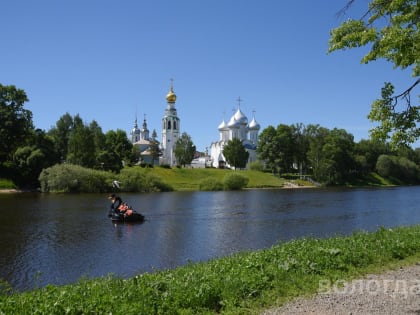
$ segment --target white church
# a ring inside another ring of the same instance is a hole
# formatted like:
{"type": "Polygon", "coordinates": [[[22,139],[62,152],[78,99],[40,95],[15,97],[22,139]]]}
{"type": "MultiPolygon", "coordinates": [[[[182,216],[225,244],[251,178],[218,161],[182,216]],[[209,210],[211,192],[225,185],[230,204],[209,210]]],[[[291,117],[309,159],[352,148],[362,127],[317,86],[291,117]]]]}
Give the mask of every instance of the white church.
{"type": "Polygon", "coordinates": [[[246,151],[249,153],[248,164],[257,161],[257,156],[256,151],[258,140],[258,134],[261,126],[257,122],[254,115],[249,123],[246,115],[241,111],[240,106],[241,99],[238,97],[238,107],[235,113],[227,123],[224,118],[218,127],[219,135],[219,140],[211,144],[210,148],[210,152],[211,165],[216,168],[233,168],[227,162],[223,154],[223,150],[229,141],[235,139],[239,139],[244,146],[246,151]]]}
{"type": "MultiPolygon", "coordinates": [[[[223,155],[224,146],[232,139],[239,139],[243,144],[246,150],[249,154],[248,164],[257,160],[257,156],[256,151],[260,126],[255,119],[255,114],[250,122],[240,109],[241,98],[238,98],[238,107],[235,113],[227,123],[224,119],[218,127],[219,135],[219,140],[211,143],[209,156],[207,151],[206,156],[193,161],[192,167],[204,167],[209,166],[217,168],[231,168],[223,155]]],[[[165,165],[176,166],[177,164],[174,152],[174,147],[181,134],[180,122],[175,105],[177,97],[173,89],[172,82],[166,98],[167,103],[164,115],[162,119],[162,129],[161,140],[159,147],[162,153],[159,159],[159,165],[165,165]]],[[[132,144],[139,149],[142,162],[152,164],[158,161],[153,161],[150,150],[150,143],[152,139],[156,141],[156,132],[154,130],[150,139],[145,117],[141,131],[138,127],[136,117],[134,127],[130,132],[132,144]]]]}

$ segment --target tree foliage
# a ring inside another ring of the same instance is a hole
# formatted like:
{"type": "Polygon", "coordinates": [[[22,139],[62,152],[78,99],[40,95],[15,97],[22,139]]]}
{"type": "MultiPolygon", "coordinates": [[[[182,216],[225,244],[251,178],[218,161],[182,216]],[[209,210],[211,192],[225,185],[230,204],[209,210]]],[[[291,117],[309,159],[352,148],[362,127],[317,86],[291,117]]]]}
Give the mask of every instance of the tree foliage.
{"type": "Polygon", "coordinates": [[[150,140],[150,144],[149,148],[150,154],[152,158],[152,163],[154,166],[156,160],[157,162],[162,154],[162,151],[159,146],[159,143],[156,138],[156,134],[155,130],[152,134],[152,139],[150,140]]]}
{"type": "Polygon", "coordinates": [[[394,179],[402,180],[405,182],[417,182],[420,177],[420,170],[418,166],[412,161],[404,157],[399,156],[395,156],[383,154],[379,156],[376,166],[377,171],[381,176],[394,179]]]}
{"type": "Polygon", "coordinates": [[[24,107],[25,102],[29,101],[24,90],[18,89],[13,85],[7,86],[0,85],[0,148],[1,146],[0,155],[0,165],[7,161],[11,160],[14,153],[19,146],[24,145],[34,128],[32,120],[32,112],[24,107]]]}
{"type": "Polygon", "coordinates": [[[414,151],[410,146],[400,147],[396,150],[392,151],[389,145],[373,139],[365,140],[355,143],[353,135],[342,129],[335,128],[331,130],[317,125],[310,125],[296,124],[291,126],[280,125],[276,128],[269,126],[261,132],[257,150],[259,160],[263,161],[267,170],[279,170],[302,175],[309,175],[318,182],[330,185],[342,184],[357,181],[377,170],[386,175],[388,170],[395,172],[394,178],[413,183],[420,180],[415,170],[420,161],[420,149],[414,151]],[[381,155],[392,156],[388,159],[396,159],[399,163],[394,163],[395,167],[388,167],[385,160],[378,162],[381,155]],[[283,159],[283,155],[287,152],[292,158],[283,159]],[[305,167],[300,167],[300,163],[304,163],[305,167]]]}
{"type": "Polygon", "coordinates": [[[227,143],[223,150],[223,154],[225,157],[227,162],[236,169],[237,168],[245,168],[249,157],[249,152],[247,152],[242,143],[240,139],[234,138],[227,143]]]}
{"type": "Polygon", "coordinates": [[[107,151],[114,151],[120,159],[122,161],[128,161],[131,159],[133,146],[131,142],[128,139],[127,135],[125,131],[120,129],[115,130],[117,131],[112,130],[108,131],[105,135],[105,142],[107,151]]]}
{"type": "Polygon", "coordinates": [[[249,180],[250,179],[246,177],[241,174],[239,174],[236,172],[232,173],[230,173],[225,176],[223,180],[224,190],[239,190],[243,188],[248,184],[249,180]]]}
{"type": "MultiPolygon", "coordinates": [[[[394,67],[404,69],[412,67],[412,76],[415,78],[420,76],[420,6],[417,0],[371,0],[365,14],[357,19],[350,19],[344,22],[338,27],[332,30],[329,42],[329,52],[365,46],[369,45],[370,49],[362,59],[362,63],[366,63],[380,59],[384,59],[392,63],[394,67]]],[[[379,122],[379,126],[375,127],[371,132],[373,138],[383,141],[390,139],[390,143],[393,148],[412,143],[420,137],[420,132],[418,126],[420,122],[420,106],[416,106],[411,100],[411,91],[420,83],[420,79],[414,79],[413,84],[400,94],[394,96],[394,86],[387,81],[382,89],[381,98],[372,103],[372,108],[368,118],[374,122],[379,122]],[[396,107],[400,101],[406,102],[404,106],[396,107]]],[[[347,10],[355,0],[350,0],[343,11],[347,10]]]]}
{"type": "Polygon", "coordinates": [[[87,125],[85,125],[83,121],[78,114],[74,118],[73,127],[71,133],[68,143],[67,162],[89,168],[94,168],[95,164],[95,145],[94,141],[93,134],[87,125]]]}
{"type": "Polygon", "coordinates": [[[191,163],[194,158],[195,153],[196,151],[196,147],[193,143],[192,138],[187,133],[183,132],[180,138],[179,137],[175,144],[174,152],[178,165],[184,166],[191,163]]]}
{"type": "Polygon", "coordinates": [[[259,141],[257,149],[257,153],[259,157],[259,159],[265,162],[267,168],[271,170],[273,173],[277,173],[278,156],[279,148],[279,143],[277,140],[277,134],[276,130],[273,126],[269,126],[262,131],[259,136],[259,141]]]}
{"type": "Polygon", "coordinates": [[[73,127],[73,117],[68,113],[66,113],[60,117],[56,123],[56,125],[49,130],[48,133],[53,139],[55,144],[56,150],[59,154],[61,161],[65,161],[67,156],[68,144],[69,140],[73,127]]]}

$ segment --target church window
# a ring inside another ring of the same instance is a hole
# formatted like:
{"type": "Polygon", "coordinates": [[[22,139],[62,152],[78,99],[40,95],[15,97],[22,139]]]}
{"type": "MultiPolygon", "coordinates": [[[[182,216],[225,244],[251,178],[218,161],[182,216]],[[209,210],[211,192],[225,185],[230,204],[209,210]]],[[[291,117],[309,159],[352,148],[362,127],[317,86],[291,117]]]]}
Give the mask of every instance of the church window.
{"type": "Polygon", "coordinates": [[[168,121],[168,125],[167,129],[169,129],[170,131],[171,127],[171,121],[168,121]]]}
{"type": "Polygon", "coordinates": [[[176,125],[176,121],[174,121],[173,125],[173,129],[176,130],[177,129],[176,125]]]}

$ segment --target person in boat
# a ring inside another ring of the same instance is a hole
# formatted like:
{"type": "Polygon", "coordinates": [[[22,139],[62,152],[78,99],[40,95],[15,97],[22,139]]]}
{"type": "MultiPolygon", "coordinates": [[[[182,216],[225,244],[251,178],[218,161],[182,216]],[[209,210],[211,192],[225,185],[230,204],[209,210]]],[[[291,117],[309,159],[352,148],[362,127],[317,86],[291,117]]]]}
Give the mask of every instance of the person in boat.
{"type": "Polygon", "coordinates": [[[127,217],[132,215],[133,214],[133,210],[132,207],[127,204],[128,203],[123,202],[119,208],[118,208],[120,212],[120,213],[124,214],[124,217],[127,217]]]}
{"type": "Polygon", "coordinates": [[[112,194],[107,198],[111,200],[111,211],[113,211],[117,213],[118,215],[120,212],[119,208],[123,203],[121,197],[120,197],[115,194],[112,194]]]}

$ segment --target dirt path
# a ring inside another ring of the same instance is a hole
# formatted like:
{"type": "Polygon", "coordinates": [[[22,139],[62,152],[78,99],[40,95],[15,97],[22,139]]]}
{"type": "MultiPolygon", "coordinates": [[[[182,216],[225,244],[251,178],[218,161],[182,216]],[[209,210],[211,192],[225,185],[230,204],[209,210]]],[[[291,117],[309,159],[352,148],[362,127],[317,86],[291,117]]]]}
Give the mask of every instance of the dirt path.
{"type": "Polygon", "coordinates": [[[364,315],[371,314],[420,314],[420,262],[415,265],[404,267],[377,275],[369,275],[362,279],[354,280],[350,282],[343,282],[331,283],[327,280],[319,285],[319,292],[315,297],[308,299],[300,298],[279,308],[274,308],[263,312],[262,315],[298,314],[315,314],[319,315],[340,314],[364,315]]]}

